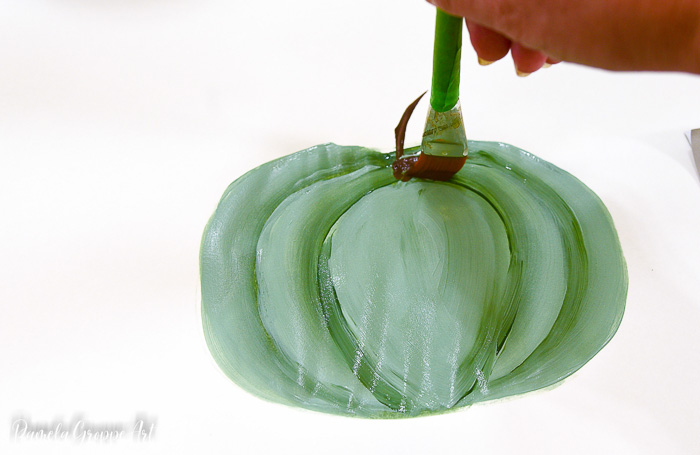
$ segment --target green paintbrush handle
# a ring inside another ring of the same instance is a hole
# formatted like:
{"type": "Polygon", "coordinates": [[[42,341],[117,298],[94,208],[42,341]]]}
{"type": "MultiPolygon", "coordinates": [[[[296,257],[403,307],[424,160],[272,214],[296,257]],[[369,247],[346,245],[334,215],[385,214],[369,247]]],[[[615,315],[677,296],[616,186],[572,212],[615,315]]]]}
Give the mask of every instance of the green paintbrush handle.
{"type": "Polygon", "coordinates": [[[436,112],[447,112],[455,106],[459,98],[460,67],[463,21],[461,17],[452,16],[437,8],[433,63],[433,74],[430,104],[436,112]]]}

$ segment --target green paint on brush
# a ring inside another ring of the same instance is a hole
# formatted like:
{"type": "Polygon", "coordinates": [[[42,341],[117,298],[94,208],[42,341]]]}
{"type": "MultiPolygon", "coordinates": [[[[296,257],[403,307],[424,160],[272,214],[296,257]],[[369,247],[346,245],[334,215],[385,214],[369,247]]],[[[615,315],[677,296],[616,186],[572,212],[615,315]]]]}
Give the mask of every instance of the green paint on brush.
{"type": "Polygon", "coordinates": [[[451,15],[437,8],[433,60],[433,70],[430,101],[433,109],[438,112],[447,112],[455,106],[459,98],[460,68],[463,22],[463,18],[451,15]]]}
{"type": "Polygon", "coordinates": [[[446,183],[416,179],[403,183],[392,178],[392,156],[361,148],[323,144],[274,161],[247,173],[228,188],[205,231],[201,249],[202,313],[206,340],[216,361],[227,375],[245,389],[268,400],[325,412],[365,417],[406,417],[443,412],[479,402],[527,392],[554,384],[578,370],[612,338],[622,318],[627,287],[626,265],[610,215],[596,195],[572,175],[515,147],[500,143],[470,141],[470,157],[463,169],[446,183]]]}

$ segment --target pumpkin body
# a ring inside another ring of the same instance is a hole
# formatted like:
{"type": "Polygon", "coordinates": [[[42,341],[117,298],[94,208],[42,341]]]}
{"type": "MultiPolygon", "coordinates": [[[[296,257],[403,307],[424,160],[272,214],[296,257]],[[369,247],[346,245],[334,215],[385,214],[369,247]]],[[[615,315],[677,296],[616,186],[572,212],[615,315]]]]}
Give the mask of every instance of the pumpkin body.
{"type": "Polygon", "coordinates": [[[206,340],[217,363],[240,386],[265,399],[324,412],[365,417],[406,417],[443,412],[479,402],[527,392],[557,383],[584,365],[611,339],[621,322],[627,290],[626,265],[611,217],[598,197],[575,177],[526,152],[507,144],[470,141],[467,165],[447,183],[417,179],[398,183],[392,175],[392,156],[360,147],[321,145],[275,160],[245,174],[228,188],[205,231],[201,249],[202,314],[206,340]]]}

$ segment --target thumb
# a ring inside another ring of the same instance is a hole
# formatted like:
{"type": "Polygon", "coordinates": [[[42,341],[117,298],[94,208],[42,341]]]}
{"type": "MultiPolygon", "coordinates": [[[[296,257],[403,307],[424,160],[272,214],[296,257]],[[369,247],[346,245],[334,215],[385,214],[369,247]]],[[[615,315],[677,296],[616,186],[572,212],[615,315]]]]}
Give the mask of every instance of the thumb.
{"type": "Polygon", "coordinates": [[[499,16],[499,11],[502,16],[505,8],[512,2],[507,0],[427,0],[428,2],[450,14],[457,16],[461,16],[480,24],[488,27],[494,25],[493,21],[499,16]]]}
{"type": "Polygon", "coordinates": [[[465,17],[467,21],[495,31],[514,41],[523,42],[530,47],[537,47],[541,39],[539,28],[531,25],[543,23],[547,19],[542,13],[548,9],[543,5],[549,1],[534,2],[530,0],[428,0],[426,1],[452,15],[465,17]]]}

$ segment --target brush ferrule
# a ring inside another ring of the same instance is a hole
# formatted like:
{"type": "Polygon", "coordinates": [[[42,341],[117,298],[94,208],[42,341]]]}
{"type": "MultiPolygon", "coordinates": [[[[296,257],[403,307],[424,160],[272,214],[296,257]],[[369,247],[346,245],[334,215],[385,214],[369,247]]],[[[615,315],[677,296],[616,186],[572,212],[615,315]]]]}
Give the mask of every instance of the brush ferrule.
{"type": "Polygon", "coordinates": [[[467,139],[462,114],[460,101],[450,110],[443,112],[437,112],[431,106],[427,115],[426,124],[421,145],[422,153],[433,156],[450,157],[463,157],[467,156],[467,139]]]}

